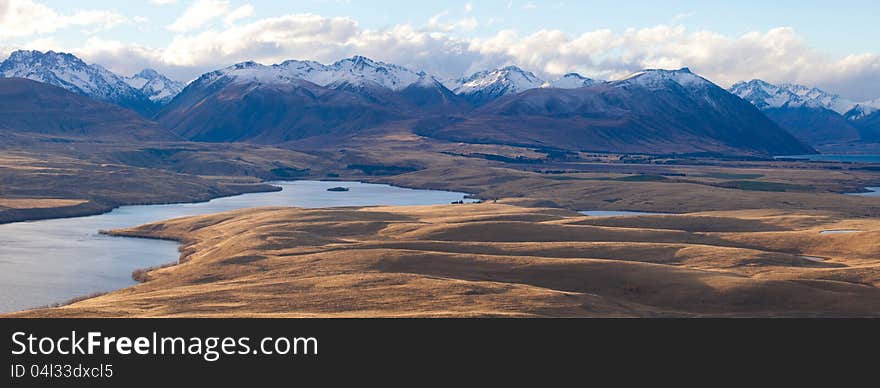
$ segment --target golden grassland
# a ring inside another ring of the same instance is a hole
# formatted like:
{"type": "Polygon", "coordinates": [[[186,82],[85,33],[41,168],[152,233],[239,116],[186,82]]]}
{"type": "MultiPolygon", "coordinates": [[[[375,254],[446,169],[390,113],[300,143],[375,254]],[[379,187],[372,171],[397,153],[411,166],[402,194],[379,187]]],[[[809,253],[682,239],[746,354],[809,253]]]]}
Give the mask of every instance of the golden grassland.
{"type": "Polygon", "coordinates": [[[135,277],[145,283],[57,308],[20,312],[9,316],[40,317],[468,317],[843,316],[880,316],[880,199],[840,194],[880,185],[880,166],[759,160],[744,160],[579,153],[554,160],[545,150],[501,145],[451,143],[422,138],[403,127],[328,139],[314,138],[274,147],[233,144],[164,143],[160,144],[74,144],[46,142],[4,148],[0,154],[0,222],[98,213],[122,204],[181,202],[270,189],[263,180],[338,179],[467,192],[486,200],[484,204],[326,209],[262,208],[160,222],[113,232],[122,235],[179,240],[183,243],[181,265],[136,271],[135,277]],[[627,210],[687,214],[604,218],[584,217],[572,210],[627,210]],[[826,230],[858,229],[857,233],[819,234],[826,230]]]}
{"type": "Polygon", "coordinates": [[[829,212],[811,211],[797,213],[773,210],[706,212],[676,215],[596,218],[561,209],[518,206],[517,200],[494,203],[413,207],[375,207],[327,209],[261,208],[158,222],[113,232],[119,235],[181,240],[181,264],[149,271],[146,283],[58,308],[21,312],[11,316],[36,317],[532,317],[785,316],[880,316],[880,219],[850,219],[829,212]],[[822,235],[821,230],[858,229],[861,233],[822,235]]]}

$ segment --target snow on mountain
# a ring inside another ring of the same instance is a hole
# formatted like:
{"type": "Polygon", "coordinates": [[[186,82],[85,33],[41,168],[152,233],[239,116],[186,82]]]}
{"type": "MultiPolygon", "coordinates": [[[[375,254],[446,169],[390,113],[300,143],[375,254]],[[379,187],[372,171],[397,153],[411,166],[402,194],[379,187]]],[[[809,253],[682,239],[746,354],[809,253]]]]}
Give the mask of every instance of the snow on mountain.
{"type": "Polygon", "coordinates": [[[321,86],[335,88],[343,86],[354,87],[362,87],[377,86],[395,90],[401,90],[417,81],[423,73],[418,73],[401,66],[376,61],[360,56],[356,56],[338,61],[330,65],[325,65],[312,61],[289,60],[282,63],[269,66],[251,62],[243,62],[204,76],[201,82],[212,82],[217,79],[226,77],[237,82],[290,83],[294,80],[305,80],[321,86]]]}
{"type": "Polygon", "coordinates": [[[857,104],[850,110],[846,112],[845,117],[849,120],[859,120],[866,117],[879,110],[880,110],[876,105],[872,106],[872,104],[876,104],[879,100],[875,100],[862,104],[857,104]]]}
{"type": "Polygon", "coordinates": [[[880,108],[880,99],[864,102],[855,102],[827,92],[820,89],[789,83],[774,85],[758,79],[747,82],[740,82],[732,86],[729,91],[749,101],[762,110],[777,108],[798,108],[802,107],[827,109],[843,115],[852,120],[856,120],[880,108]]]}
{"type": "Polygon", "coordinates": [[[817,88],[812,88],[797,84],[786,83],[779,86],[800,97],[806,101],[815,103],[821,106],[834,111],[840,114],[844,114],[853,108],[856,104],[855,102],[841,98],[840,96],[829,93],[817,88]]]}
{"type": "Polygon", "coordinates": [[[395,90],[400,90],[414,83],[421,77],[422,73],[418,73],[401,66],[374,61],[368,58],[360,56],[356,56],[351,58],[341,60],[327,67],[335,82],[345,82],[352,85],[361,86],[372,84],[377,84],[383,87],[395,90]]]}
{"type": "Polygon", "coordinates": [[[653,90],[664,90],[669,88],[671,84],[676,84],[687,89],[695,89],[715,85],[705,79],[693,73],[687,67],[677,70],[648,69],[633,74],[621,80],[610,82],[616,86],[635,85],[647,88],[653,90]]]}
{"type": "Polygon", "coordinates": [[[573,89],[590,86],[602,82],[585,77],[584,77],[576,73],[569,73],[544,85],[547,87],[563,89],[573,89]]]}
{"type": "Polygon", "coordinates": [[[758,108],[762,110],[786,107],[800,107],[804,106],[806,102],[799,96],[788,90],[761,80],[756,79],[746,82],[740,82],[733,85],[728,91],[750,102],[758,108]]]}
{"type": "Polygon", "coordinates": [[[452,86],[448,85],[456,94],[464,96],[478,103],[484,103],[500,97],[542,87],[546,83],[532,73],[515,66],[508,66],[503,68],[478,72],[470,76],[452,82],[452,86]]]}
{"type": "Polygon", "coordinates": [[[125,82],[132,87],[138,90],[152,101],[163,105],[166,104],[183,89],[184,85],[181,83],[170,79],[152,69],[145,69],[140,72],[130,77],[125,77],[125,82]]]}
{"type": "Polygon", "coordinates": [[[115,104],[132,109],[146,115],[154,113],[156,109],[155,105],[138,90],[129,85],[124,78],[117,75],[98,65],[90,65],[73,55],[66,53],[31,51],[20,50],[14,52],[4,61],[0,65],[0,77],[9,78],[25,78],[57,86],[78,94],[84,95],[98,100],[115,104]]]}

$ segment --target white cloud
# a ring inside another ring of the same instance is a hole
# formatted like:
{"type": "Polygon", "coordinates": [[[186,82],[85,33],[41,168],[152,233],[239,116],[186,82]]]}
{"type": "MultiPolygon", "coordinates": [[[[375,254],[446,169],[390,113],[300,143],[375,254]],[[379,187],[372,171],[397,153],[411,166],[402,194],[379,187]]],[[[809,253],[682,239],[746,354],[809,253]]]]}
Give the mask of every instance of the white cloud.
{"type": "Polygon", "coordinates": [[[449,32],[458,31],[464,32],[471,31],[477,28],[479,24],[476,18],[472,17],[468,17],[453,21],[443,21],[442,19],[449,15],[449,11],[445,11],[430,17],[425,28],[431,31],[449,32]]]}
{"type": "Polygon", "coordinates": [[[690,12],[676,14],[673,18],[673,23],[677,23],[683,21],[683,20],[691,18],[696,15],[696,12],[690,12]]]}
{"type": "Polygon", "coordinates": [[[101,10],[80,10],[68,15],[64,15],[45,5],[31,0],[0,0],[0,39],[18,38],[51,33],[74,26],[89,27],[98,30],[111,28],[121,24],[130,23],[129,19],[122,15],[113,11],[101,10]]]}
{"type": "Polygon", "coordinates": [[[198,0],[185,10],[183,14],[175,20],[172,24],[168,26],[169,30],[175,32],[185,32],[200,28],[213,20],[229,13],[229,1],[225,0],[198,0]]]}
{"type": "MultiPolygon", "coordinates": [[[[457,77],[469,72],[513,63],[549,79],[573,70],[594,78],[615,79],[644,68],[671,68],[688,67],[722,86],[728,86],[736,81],[760,78],[772,82],[795,82],[821,87],[854,99],[880,98],[880,56],[875,53],[854,54],[843,58],[832,57],[810,46],[791,28],[778,28],[732,36],[706,30],[689,30],[682,26],[668,25],[618,31],[601,29],[574,35],[556,29],[547,29],[524,35],[514,30],[504,30],[484,38],[465,38],[459,33],[476,27],[476,19],[446,20],[447,14],[435,15],[423,26],[399,25],[381,29],[362,28],[355,19],[344,17],[327,17],[311,14],[294,14],[244,21],[253,15],[253,7],[245,5],[232,9],[227,1],[199,0],[192,7],[214,6],[211,12],[195,15],[190,7],[176,23],[179,33],[164,47],[147,47],[91,37],[82,47],[54,47],[68,50],[111,68],[130,73],[148,65],[166,71],[186,81],[203,72],[247,60],[273,64],[288,59],[309,59],[327,63],[356,54],[364,55],[434,73],[442,77],[457,77]],[[209,23],[220,20],[226,24],[209,23]]],[[[23,31],[52,32],[62,20],[68,25],[108,26],[123,22],[112,13],[80,11],[77,22],[30,1],[18,0],[17,5],[26,4],[28,15],[57,23],[30,23],[14,28],[0,23],[0,37],[23,31]]],[[[40,41],[40,47],[51,45],[52,41],[40,41]]],[[[9,10],[0,14],[8,21],[9,10]]]]}
{"type": "Polygon", "coordinates": [[[154,4],[161,5],[173,4],[177,2],[177,0],[150,0],[150,2],[154,4]]]}
{"type": "Polygon", "coordinates": [[[233,24],[235,21],[253,16],[255,10],[253,6],[249,4],[246,4],[228,13],[224,19],[224,22],[228,25],[233,24]]]}
{"type": "Polygon", "coordinates": [[[502,31],[490,38],[471,40],[469,50],[478,52],[484,64],[504,62],[518,64],[549,76],[557,75],[571,71],[578,71],[594,77],[614,79],[644,68],[671,68],[688,67],[722,86],[727,86],[740,80],[759,78],[772,82],[796,82],[823,87],[859,99],[876,95],[880,89],[880,56],[873,54],[852,55],[841,59],[832,58],[807,45],[792,28],[778,28],[763,32],[752,32],[733,37],[709,31],[687,31],[684,27],[663,25],[650,28],[629,29],[621,33],[599,30],[573,36],[557,30],[543,30],[523,37],[512,31],[502,31]]]}
{"type": "Polygon", "coordinates": [[[223,18],[223,22],[227,25],[233,25],[236,21],[253,16],[255,9],[251,4],[246,4],[232,9],[229,0],[197,0],[185,10],[183,14],[167,27],[171,32],[184,33],[199,29],[208,25],[216,19],[223,18]]]}

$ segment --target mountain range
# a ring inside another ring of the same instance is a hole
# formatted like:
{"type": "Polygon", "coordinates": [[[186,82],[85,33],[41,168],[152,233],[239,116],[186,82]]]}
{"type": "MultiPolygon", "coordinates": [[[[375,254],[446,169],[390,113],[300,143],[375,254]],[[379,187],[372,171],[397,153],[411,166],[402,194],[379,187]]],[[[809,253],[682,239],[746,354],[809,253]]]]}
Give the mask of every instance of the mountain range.
{"type": "Polygon", "coordinates": [[[493,143],[574,150],[649,153],[718,153],[789,154],[814,152],[810,147],[797,140],[764,116],[753,106],[685,68],[678,70],[646,70],[619,81],[598,83],[575,89],[534,88],[521,93],[500,98],[468,114],[440,124],[433,120],[426,120],[417,129],[417,134],[446,140],[480,143],[493,143]]]}
{"type": "Polygon", "coordinates": [[[795,84],[785,84],[775,85],[758,79],[745,82],[740,82],[733,85],[729,91],[752,103],[771,119],[801,139],[815,146],[861,142],[876,142],[880,137],[880,99],[863,102],[854,102],[816,88],[812,88],[795,84]]]}
{"type": "Polygon", "coordinates": [[[619,81],[599,81],[571,73],[549,82],[514,65],[480,72],[458,79],[440,79],[424,72],[355,55],[327,65],[312,61],[289,60],[275,65],[244,62],[204,74],[185,87],[149,68],[129,77],[116,75],[98,65],[90,65],[68,53],[17,51],[0,64],[0,76],[32,79],[135,111],[188,140],[219,142],[238,141],[261,143],[291,142],[319,135],[345,134],[404,122],[422,136],[448,141],[487,142],[576,150],[659,153],[724,153],[766,155],[816,152],[809,146],[877,140],[878,101],[855,103],[820,90],[796,85],[774,85],[758,80],[738,83],[727,91],[688,70],[646,70],[619,81]]]}
{"type": "Polygon", "coordinates": [[[563,88],[553,86],[514,66],[479,73],[446,84],[427,74],[355,56],[326,66],[312,62],[288,61],[271,67],[248,61],[206,74],[191,83],[156,118],[163,126],[188,139],[213,142],[238,141],[272,144],[295,141],[320,135],[344,135],[401,122],[411,122],[415,134],[444,141],[504,144],[570,150],[661,153],[793,154],[815,152],[762,115],[755,107],[686,69],[675,71],[647,70],[622,81],[596,82],[573,74],[563,78],[563,88]]]}

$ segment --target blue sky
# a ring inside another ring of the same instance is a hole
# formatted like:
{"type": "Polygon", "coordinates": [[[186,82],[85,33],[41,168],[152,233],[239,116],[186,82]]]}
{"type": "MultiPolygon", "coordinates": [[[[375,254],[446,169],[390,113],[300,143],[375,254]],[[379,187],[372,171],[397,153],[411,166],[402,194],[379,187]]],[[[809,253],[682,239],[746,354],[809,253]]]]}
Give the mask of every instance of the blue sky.
{"type": "MultiPolygon", "coordinates": [[[[418,2],[400,0],[372,1],[317,0],[291,1],[252,0],[236,2],[240,4],[253,4],[256,18],[289,13],[312,13],[327,16],[354,16],[365,28],[386,28],[398,24],[421,24],[438,13],[449,12],[449,17],[466,16],[465,5],[472,4],[472,16],[488,21],[469,34],[476,36],[489,35],[502,29],[513,28],[531,32],[550,27],[574,33],[605,28],[619,31],[662,24],[681,24],[694,29],[705,29],[733,35],[785,26],[792,27],[818,48],[839,55],[877,50],[880,24],[877,19],[880,7],[876,1],[852,0],[844,2],[808,0],[744,1],[612,1],[512,1],[506,0],[418,2]],[[496,20],[488,25],[489,19],[496,20]]],[[[112,9],[124,14],[146,16],[159,27],[169,24],[180,15],[190,2],[183,0],[164,5],[157,5],[149,1],[87,0],[49,0],[44,2],[59,10],[72,11],[79,9],[112,9]]],[[[174,34],[157,27],[148,36],[132,29],[121,29],[122,37],[147,44],[160,45],[174,34]]]]}
{"type": "Polygon", "coordinates": [[[880,60],[878,50],[880,4],[869,1],[651,1],[449,1],[441,2],[329,0],[281,1],[249,0],[146,0],[129,1],[89,0],[0,0],[43,16],[28,18],[52,27],[21,26],[23,17],[14,22],[0,15],[0,51],[23,48],[67,50],[120,72],[134,72],[140,67],[152,66],[186,81],[205,71],[250,59],[266,63],[292,58],[328,62],[359,53],[436,73],[443,77],[454,77],[486,67],[517,64],[547,79],[573,70],[595,78],[615,78],[644,67],[688,67],[724,86],[741,79],[761,78],[773,82],[796,82],[823,87],[856,99],[880,98],[880,60]]]}

